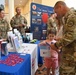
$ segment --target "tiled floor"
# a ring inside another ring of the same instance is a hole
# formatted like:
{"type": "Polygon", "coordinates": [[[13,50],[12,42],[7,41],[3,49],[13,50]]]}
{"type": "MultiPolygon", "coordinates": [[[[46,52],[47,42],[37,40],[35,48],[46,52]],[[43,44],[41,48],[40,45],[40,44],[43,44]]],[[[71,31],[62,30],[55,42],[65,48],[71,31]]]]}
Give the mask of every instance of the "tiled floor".
{"type": "MultiPolygon", "coordinates": [[[[39,66],[36,72],[35,75],[47,75],[47,68],[43,65],[40,67],[39,66]]],[[[59,63],[61,60],[60,61],[61,58],[61,54],[59,54],[59,63]]],[[[44,63],[46,62],[44,61],[43,59],[44,63]]],[[[56,74],[59,75],[59,74],[60,73],[56,74]]],[[[51,74],[50,73],[50,75],[51,75],[51,74]]]]}
{"type": "Polygon", "coordinates": [[[47,69],[43,64],[40,68],[39,66],[35,74],[36,75],[47,75],[46,72],[47,74],[47,69]]]}
{"type": "MultiPolygon", "coordinates": [[[[43,65],[39,67],[38,68],[36,71],[35,75],[47,75],[47,68],[43,65]]],[[[59,75],[59,72],[57,71],[56,75],[59,75]]],[[[52,75],[51,70],[50,71],[50,75],[52,75]]]]}

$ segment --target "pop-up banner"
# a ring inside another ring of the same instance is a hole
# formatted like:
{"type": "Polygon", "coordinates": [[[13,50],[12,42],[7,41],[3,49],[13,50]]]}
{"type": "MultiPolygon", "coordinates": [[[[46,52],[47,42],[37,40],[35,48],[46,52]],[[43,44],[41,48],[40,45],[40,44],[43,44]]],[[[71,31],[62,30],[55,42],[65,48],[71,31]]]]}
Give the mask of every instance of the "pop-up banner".
{"type": "Polygon", "coordinates": [[[39,4],[35,3],[31,3],[31,21],[30,19],[31,24],[30,22],[31,26],[30,29],[33,34],[33,38],[35,39],[42,40],[46,39],[47,27],[47,21],[51,13],[53,13],[53,7],[51,7],[39,4]]]}

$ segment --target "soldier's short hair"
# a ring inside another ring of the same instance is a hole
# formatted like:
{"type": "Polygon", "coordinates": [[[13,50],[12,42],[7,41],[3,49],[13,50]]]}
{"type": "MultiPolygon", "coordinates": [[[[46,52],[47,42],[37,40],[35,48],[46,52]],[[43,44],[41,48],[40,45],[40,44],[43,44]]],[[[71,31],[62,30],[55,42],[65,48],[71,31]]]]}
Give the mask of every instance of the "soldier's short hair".
{"type": "Polygon", "coordinates": [[[62,1],[57,1],[54,6],[55,7],[59,5],[59,4],[65,6],[66,6],[66,3],[62,1]]]}
{"type": "Polygon", "coordinates": [[[1,4],[0,7],[0,13],[3,9],[4,11],[4,5],[1,4]]]}
{"type": "Polygon", "coordinates": [[[18,8],[19,8],[21,7],[16,7],[15,10],[16,12],[18,8]]]}
{"type": "Polygon", "coordinates": [[[4,9],[0,9],[0,13],[2,10],[4,9]]]}

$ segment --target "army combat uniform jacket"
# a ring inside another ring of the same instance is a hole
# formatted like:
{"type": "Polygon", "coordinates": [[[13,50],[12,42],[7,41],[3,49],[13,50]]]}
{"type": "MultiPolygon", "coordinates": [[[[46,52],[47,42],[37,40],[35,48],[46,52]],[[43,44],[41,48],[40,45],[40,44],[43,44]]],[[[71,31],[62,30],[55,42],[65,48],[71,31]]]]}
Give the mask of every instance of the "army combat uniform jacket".
{"type": "Polygon", "coordinates": [[[56,32],[57,32],[57,22],[55,18],[54,19],[50,17],[47,22],[47,33],[48,35],[48,31],[52,29],[56,32]]]}
{"type": "Polygon", "coordinates": [[[0,39],[7,39],[7,33],[9,30],[9,23],[6,21],[8,20],[2,19],[0,21],[0,39]]]}
{"type": "Polygon", "coordinates": [[[72,75],[70,74],[75,75],[76,71],[76,14],[75,10],[71,9],[73,10],[70,9],[70,12],[69,10],[65,16],[64,17],[63,33],[63,36],[61,40],[57,42],[56,43],[57,48],[58,47],[62,46],[62,60],[60,68],[60,74],[63,75],[64,72],[64,74],[67,73],[67,75],[72,75]]]}
{"type": "Polygon", "coordinates": [[[21,14],[18,18],[17,15],[15,15],[11,20],[10,22],[11,26],[13,29],[16,28],[21,32],[22,34],[24,32],[24,28],[27,24],[27,22],[25,18],[25,16],[24,18],[21,14]],[[20,27],[19,25],[24,25],[20,27]],[[18,27],[16,27],[16,26],[17,26],[18,27]]]}

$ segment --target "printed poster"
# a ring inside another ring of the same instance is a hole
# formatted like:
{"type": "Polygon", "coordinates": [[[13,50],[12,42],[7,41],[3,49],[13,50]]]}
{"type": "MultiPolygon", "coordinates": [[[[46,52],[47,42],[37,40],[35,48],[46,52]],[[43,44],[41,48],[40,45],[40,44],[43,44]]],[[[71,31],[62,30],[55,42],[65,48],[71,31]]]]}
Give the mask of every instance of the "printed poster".
{"type": "Polygon", "coordinates": [[[31,21],[30,25],[31,23],[31,29],[30,27],[32,34],[33,32],[33,39],[43,40],[46,39],[47,31],[47,21],[51,13],[53,13],[53,7],[51,7],[39,4],[35,3],[31,3],[31,18],[30,23],[31,21]]]}

